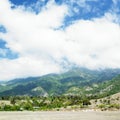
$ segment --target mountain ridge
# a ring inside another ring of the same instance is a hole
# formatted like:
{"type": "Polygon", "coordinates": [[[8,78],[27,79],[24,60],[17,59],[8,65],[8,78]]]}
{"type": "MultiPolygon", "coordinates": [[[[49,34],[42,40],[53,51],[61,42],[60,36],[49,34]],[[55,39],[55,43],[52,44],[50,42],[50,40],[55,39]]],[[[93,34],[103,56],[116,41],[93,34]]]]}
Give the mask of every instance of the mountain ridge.
{"type": "MultiPolygon", "coordinates": [[[[119,73],[120,75],[120,69],[113,69],[95,70],[91,70],[84,68],[77,68],[68,71],[64,73],[58,74],[50,74],[38,77],[31,77],[11,80],[3,83],[5,84],[0,83],[0,96],[6,96],[13,95],[11,96],[22,95],[37,96],[56,95],[71,95],[69,94],[78,95],[90,95],[90,94],[94,95],[98,94],[102,96],[100,92],[103,88],[100,86],[102,86],[106,83],[105,87],[107,88],[111,84],[115,84],[114,81],[118,81],[119,84],[119,80],[115,80],[120,78],[119,73]],[[95,85],[99,87],[94,87],[95,85]],[[118,77],[118,78],[116,77],[117,75],[118,77]],[[98,90],[99,92],[97,92],[98,90]]],[[[106,94],[108,93],[103,93],[106,94]]],[[[114,88],[115,90],[115,87],[114,88]]],[[[118,90],[119,92],[119,89],[118,90]]],[[[117,90],[116,91],[117,93],[117,90]]],[[[108,92],[109,94],[109,91],[108,92]]]]}

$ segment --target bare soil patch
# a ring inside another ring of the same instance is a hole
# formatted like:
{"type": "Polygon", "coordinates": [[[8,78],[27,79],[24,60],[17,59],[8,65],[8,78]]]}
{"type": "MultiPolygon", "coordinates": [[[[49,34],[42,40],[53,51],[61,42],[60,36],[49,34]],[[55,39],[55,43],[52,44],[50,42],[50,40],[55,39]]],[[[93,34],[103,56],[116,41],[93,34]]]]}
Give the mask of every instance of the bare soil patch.
{"type": "Polygon", "coordinates": [[[42,112],[31,112],[26,111],[22,112],[0,112],[0,120],[120,120],[120,111],[52,111],[48,112],[50,111],[42,112]]]}

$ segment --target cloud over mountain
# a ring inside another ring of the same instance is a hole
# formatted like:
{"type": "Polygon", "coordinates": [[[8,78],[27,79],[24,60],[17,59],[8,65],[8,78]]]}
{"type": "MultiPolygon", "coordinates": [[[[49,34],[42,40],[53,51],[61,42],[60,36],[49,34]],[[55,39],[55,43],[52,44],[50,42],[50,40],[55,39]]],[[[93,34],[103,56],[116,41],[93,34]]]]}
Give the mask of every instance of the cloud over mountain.
{"type": "MultiPolygon", "coordinates": [[[[25,6],[25,5],[14,6],[14,4],[7,0],[3,0],[5,1],[1,1],[0,10],[0,23],[6,30],[6,32],[0,32],[0,39],[5,41],[4,48],[2,46],[0,49],[0,80],[4,80],[11,79],[18,77],[37,76],[49,73],[58,72],[62,71],[66,65],[69,69],[69,66],[73,65],[91,68],[92,69],[110,67],[115,68],[120,66],[119,62],[120,60],[120,53],[119,55],[120,47],[120,37],[119,14],[119,8],[115,11],[113,11],[113,8],[119,0],[112,2],[111,7],[104,12],[101,16],[91,15],[92,17],[88,19],[83,18],[79,17],[76,18],[77,15],[80,16],[80,13],[88,15],[80,12],[81,7],[82,3],[84,5],[84,9],[91,5],[87,4],[88,0],[81,3],[79,3],[76,1],[71,1],[71,5],[66,2],[62,2],[60,5],[53,0],[51,0],[42,6],[38,2],[30,5],[25,6]],[[3,54],[8,54],[9,50],[13,53],[10,55],[16,54],[18,55],[11,60],[9,56],[3,57],[3,54]],[[72,13],[70,8],[74,8],[77,13],[72,13]],[[72,4],[76,4],[79,9],[78,9],[72,4]],[[35,12],[33,11],[39,8],[39,11],[35,12]],[[36,9],[33,10],[33,4],[36,9]],[[3,49],[8,51],[4,53],[3,49]]],[[[89,12],[92,10],[90,8],[89,12]]],[[[92,1],[96,2],[97,0],[92,1]]]]}

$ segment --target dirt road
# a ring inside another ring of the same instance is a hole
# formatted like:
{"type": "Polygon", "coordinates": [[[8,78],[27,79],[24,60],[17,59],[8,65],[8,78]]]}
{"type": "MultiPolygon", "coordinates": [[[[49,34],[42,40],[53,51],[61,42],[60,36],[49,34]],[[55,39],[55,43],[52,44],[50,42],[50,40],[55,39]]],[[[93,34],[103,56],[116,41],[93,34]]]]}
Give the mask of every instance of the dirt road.
{"type": "Polygon", "coordinates": [[[87,111],[81,111],[77,112],[0,112],[0,120],[120,120],[120,111],[115,112],[105,111],[107,112],[103,112],[87,111]]]}

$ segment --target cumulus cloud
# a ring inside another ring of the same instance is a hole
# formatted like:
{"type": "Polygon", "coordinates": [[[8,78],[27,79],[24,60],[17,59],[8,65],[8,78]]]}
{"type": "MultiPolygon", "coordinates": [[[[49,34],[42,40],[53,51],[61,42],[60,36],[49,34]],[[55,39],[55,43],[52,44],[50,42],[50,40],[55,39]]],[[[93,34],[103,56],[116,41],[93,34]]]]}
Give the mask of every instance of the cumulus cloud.
{"type": "Polygon", "coordinates": [[[119,32],[120,34],[120,27],[116,24],[106,20],[104,17],[104,19],[100,18],[102,19],[96,19],[92,21],[83,21],[85,20],[78,21],[69,27],[68,27],[66,32],[67,32],[68,35],[67,36],[69,41],[74,43],[73,48],[71,51],[72,55],[70,53],[69,59],[70,59],[79,65],[85,65],[86,67],[90,67],[95,68],[99,66],[110,67],[117,67],[115,64],[119,66],[119,63],[116,63],[114,60],[120,59],[120,57],[118,53],[119,51],[119,46],[120,42],[119,41],[120,37],[119,32]],[[74,57],[72,56],[73,54],[74,56],[74,57]],[[76,51],[73,51],[74,50],[76,51]]]}
{"type": "Polygon", "coordinates": [[[6,47],[12,51],[18,54],[18,58],[11,60],[7,58],[0,59],[0,80],[7,80],[15,78],[33,76],[39,76],[44,74],[56,72],[59,72],[64,69],[62,63],[65,63],[69,69],[70,63],[78,66],[87,67],[93,69],[104,67],[111,67],[113,68],[120,67],[119,60],[120,62],[120,57],[119,53],[120,49],[120,26],[116,23],[113,22],[114,17],[110,13],[106,13],[103,17],[99,18],[95,18],[91,20],[80,20],[74,21],[70,26],[66,26],[64,30],[60,29],[60,28],[64,23],[65,18],[69,11],[67,5],[63,4],[62,5],[58,5],[53,1],[48,2],[46,6],[42,9],[40,13],[36,15],[34,12],[25,11],[24,6],[13,9],[11,7],[11,3],[7,0],[3,0],[5,1],[1,1],[0,10],[0,22],[6,29],[8,33],[0,33],[0,37],[6,41],[6,47]],[[69,65],[65,62],[69,60],[69,65]]]}

